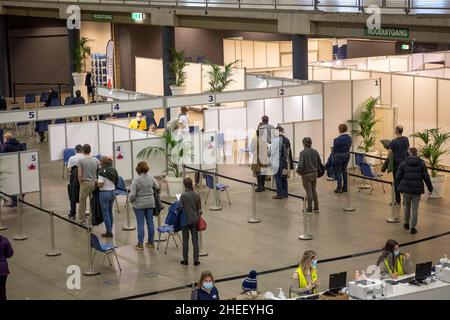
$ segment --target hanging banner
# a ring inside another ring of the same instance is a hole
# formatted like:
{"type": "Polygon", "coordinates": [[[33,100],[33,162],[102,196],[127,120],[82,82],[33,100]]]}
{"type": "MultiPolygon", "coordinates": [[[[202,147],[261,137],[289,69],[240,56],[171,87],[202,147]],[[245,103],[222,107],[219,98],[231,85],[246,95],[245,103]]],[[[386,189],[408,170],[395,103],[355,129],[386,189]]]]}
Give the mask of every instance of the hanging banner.
{"type": "Polygon", "coordinates": [[[107,45],[106,52],[106,65],[107,85],[108,89],[112,89],[114,86],[114,44],[113,40],[109,40],[107,45]]]}

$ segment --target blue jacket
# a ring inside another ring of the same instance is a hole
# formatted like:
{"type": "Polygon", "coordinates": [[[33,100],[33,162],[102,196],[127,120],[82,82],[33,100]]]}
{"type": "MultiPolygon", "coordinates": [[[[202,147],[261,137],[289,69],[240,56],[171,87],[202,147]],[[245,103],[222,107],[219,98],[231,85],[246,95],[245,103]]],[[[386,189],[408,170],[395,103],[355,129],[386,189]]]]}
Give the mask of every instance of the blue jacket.
{"type": "Polygon", "coordinates": [[[196,288],[192,290],[191,299],[192,300],[220,300],[218,290],[215,286],[211,289],[211,293],[209,293],[202,288],[196,288]]]}
{"type": "Polygon", "coordinates": [[[426,166],[423,160],[417,157],[410,156],[400,163],[395,179],[398,181],[398,185],[397,189],[399,192],[416,195],[424,194],[424,182],[431,193],[433,188],[426,166]]]}
{"type": "Polygon", "coordinates": [[[347,153],[350,151],[352,144],[352,137],[347,134],[343,134],[338,136],[338,137],[334,139],[333,148],[333,152],[336,153],[347,153]]]}
{"type": "Polygon", "coordinates": [[[3,144],[1,149],[1,153],[9,153],[13,152],[24,151],[25,150],[24,145],[20,143],[17,139],[13,138],[11,139],[10,139],[3,144]]]}
{"type": "Polygon", "coordinates": [[[174,227],[174,231],[176,232],[180,231],[182,227],[186,225],[186,216],[184,210],[179,211],[181,210],[178,209],[179,203],[180,202],[176,201],[168,208],[168,213],[165,222],[166,225],[170,225],[174,227]]]}

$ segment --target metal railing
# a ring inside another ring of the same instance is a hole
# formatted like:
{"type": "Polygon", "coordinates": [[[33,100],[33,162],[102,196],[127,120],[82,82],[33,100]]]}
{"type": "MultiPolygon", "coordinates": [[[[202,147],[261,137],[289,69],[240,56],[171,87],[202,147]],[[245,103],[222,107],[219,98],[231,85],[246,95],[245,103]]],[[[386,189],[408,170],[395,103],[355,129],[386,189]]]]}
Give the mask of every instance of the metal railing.
{"type": "MultiPolygon", "coordinates": [[[[387,9],[385,13],[438,14],[448,14],[450,10],[450,0],[433,1],[421,0],[321,0],[153,0],[121,0],[122,4],[162,7],[187,8],[199,9],[218,8],[251,9],[276,10],[303,10],[333,12],[363,12],[370,6],[377,6],[383,9],[387,9]]],[[[86,3],[86,1],[80,0],[74,0],[70,1],[64,0],[58,0],[54,1],[46,0],[28,0],[31,2],[37,2],[86,3]]],[[[111,4],[110,0],[93,0],[88,3],[111,4]]],[[[15,0],[19,2],[25,0],[15,0]]],[[[117,5],[119,1],[113,3],[117,5]]]]}

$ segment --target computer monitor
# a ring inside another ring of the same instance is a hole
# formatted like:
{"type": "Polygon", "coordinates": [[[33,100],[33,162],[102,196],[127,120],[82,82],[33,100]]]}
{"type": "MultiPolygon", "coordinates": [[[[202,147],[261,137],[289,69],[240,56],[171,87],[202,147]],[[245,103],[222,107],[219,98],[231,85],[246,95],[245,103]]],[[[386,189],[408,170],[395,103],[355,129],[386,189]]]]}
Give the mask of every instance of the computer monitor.
{"type": "Polygon", "coordinates": [[[329,291],[332,293],[336,293],[340,291],[342,289],[346,287],[347,283],[346,279],[347,277],[347,272],[341,272],[339,273],[331,274],[329,278],[329,291]]]}
{"type": "Polygon", "coordinates": [[[416,265],[415,278],[415,280],[420,281],[422,281],[430,277],[431,277],[432,267],[432,262],[427,262],[425,263],[421,263],[416,265]]]}

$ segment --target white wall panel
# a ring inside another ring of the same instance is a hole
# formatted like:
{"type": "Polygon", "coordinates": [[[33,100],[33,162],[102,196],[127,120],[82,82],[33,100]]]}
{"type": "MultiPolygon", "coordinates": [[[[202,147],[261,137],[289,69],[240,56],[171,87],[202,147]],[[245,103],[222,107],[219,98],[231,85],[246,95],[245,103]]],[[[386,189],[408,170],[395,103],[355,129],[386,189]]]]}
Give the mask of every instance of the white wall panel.
{"type": "Polygon", "coordinates": [[[136,86],[136,91],[138,92],[162,96],[164,95],[163,86],[163,64],[161,59],[150,59],[146,58],[136,57],[135,60],[136,86]]]}
{"type": "Polygon", "coordinates": [[[116,126],[115,125],[114,132],[114,140],[115,142],[119,141],[123,141],[130,140],[130,136],[129,129],[127,128],[116,126]]]}
{"type": "Polygon", "coordinates": [[[431,128],[435,128],[437,124],[437,79],[428,78],[420,77],[415,77],[414,88],[414,113],[415,131],[420,131],[431,128]]]}
{"type": "Polygon", "coordinates": [[[295,140],[295,150],[296,154],[295,157],[298,157],[298,154],[303,150],[303,146],[302,139],[309,136],[312,140],[312,147],[318,151],[319,155],[323,158],[323,154],[324,150],[323,145],[323,120],[317,120],[315,121],[309,121],[299,122],[295,123],[295,127],[294,130],[296,139],[295,140]]]}
{"type": "Polygon", "coordinates": [[[16,195],[20,193],[20,178],[18,173],[19,171],[19,164],[18,153],[11,153],[9,154],[0,154],[0,170],[5,171],[2,175],[2,180],[0,181],[1,191],[10,195],[16,195]]]}
{"type": "Polygon", "coordinates": [[[261,118],[264,114],[264,100],[254,100],[252,101],[247,101],[247,126],[250,132],[254,132],[257,128],[259,123],[261,122],[261,118]]]}
{"type": "Polygon", "coordinates": [[[50,161],[54,161],[63,159],[63,152],[65,148],[74,148],[76,145],[70,146],[66,146],[66,141],[65,124],[58,124],[56,125],[49,125],[48,128],[49,141],[50,161]]]}
{"type": "Polygon", "coordinates": [[[312,80],[318,81],[322,81],[331,80],[332,78],[332,69],[329,67],[320,67],[314,66],[313,69],[313,76],[312,80]]]}
{"type": "Polygon", "coordinates": [[[280,44],[277,42],[268,42],[266,43],[267,51],[267,67],[274,67],[272,68],[280,67],[280,44]]]}
{"type": "Polygon", "coordinates": [[[301,96],[293,96],[295,97],[290,97],[284,98],[284,122],[291,122],[302,121],[303,119],[303,100],[301,96]]]}
{"type": "Polygon", "coordinates": [[[314,95],[307,95],[303,96],[303,120],[306,121],[313,120],[322,119],[323,115],[323,106],[322,95],[320,94],[316,94],[314,95]]]}
{"type": "Polygon", "coordinates": [[[219,127],[218,112],[218,110],[219,109],[216,108],[212,109],[204,110],[204,123],[205,131],[218,131],[219,127]]]}
{"type": "Polygon", "coordinates": [[[105,123],[99,122],[99,153],[106,156],[113,156],[113,140],[114,136],[113,131],[113,126],[105,123]]]}
{"type": "Polygon", "coordinates": [[[266,43],[264,42],[254,41],[254,68],[265,68],[267,65],[267,60],[266,43]]]}
{"type": "Polygon", "coordinates": [[[242,46],[242,63],[243,67],[251,69],[251,68],[255,68],[254,58],[254,54],[253,41],[245,41],[245,40],[241,42],[242,46]]]}
{"type": "Polygon", "coordinates": [[[380,102],[383,104],[391,104],[391,74],[387,73],[380,73],[372,72],[371,75],[372,75],[372,79],[380,79],[381,81],[381,89],[380,87],[381,93],[381,98],[380,102]]]}
{"type": "Polygon", "coordinates": [[[19,157],[21,170],[20,169],[21,177],[22,189],[22,193],[39,192],[40,190],[40,175],[39,156],[38,151],[28,151],[20,153],[19,157]]]}
{"type": "MultiPolygon", "coordinates": [[[[450,132],[450,80],[443,80],[439,79],[438,82],[438,114],[437,118],[438,120],[438,127],[445,131],[450,132]]],[[[443,156],[443,164],[450,165],[450,155],[448,154],[443,156]]],[[[447,143],[446,148],[450,150],[450,143],[447,143]]]]}
{"type": "Polygon", "coordinates": [[[87,144],[91,145],[91,150],[92,155],[98,155],[98,131],[97,122],[86,122],[84,123],[71,123],[67,124],[67,144],[69,147],[73,147],[80,143],[82,145],[87,144]]]}
{"type": "Polygon", "coordinates": [[[350,80],[350,70],[346,69],[332,69],[332,80],[350,80]]]}
{"type": "Polygon", "coordinates": [[[265,102],[265,113],[269,118],[269,122],[272,124],[281,123],[287,121],[283,121],[283,115],[282,98],[277,98],[273,99],[266,99],[265,102]]]}
{"type": "Polygon", "coordinates": [[[398,109],[398,123],[404,127],[404,135],[408,136],[413,133],[414,129],[413,120],[413,97],[414,99],[413,90],[413,76],[392,75],[392,104],[397,105],[398,109]]]}
{"type": "MultiPolygon", "coordinates": [[[[161,176],[165,174],[166,166],[166,158],[164,153],[153,154],[147,158],[139,158],[137,157],[140,151],[150,146],[157,147],[165,148],[164,138],[148,138],[150,139],[132,141],[133,159],[133,168],[135,168],[138,162],[142,161],[146,161],[149,165],[150,169],[149,174],[153,176],[161,176]]],[[[133,172],[134,177],[138,176],[134,169],[133,172]]]]}
{"type": "Polygon", "coordinates": [[[134,172],[133,163],[133,158],[131,146],[131,141],[124,141],[120,142],[114,142],[114,167],[118,172],[119,176],[121,176],[126,180],[131,180],[133,177],[133,170],[134,172]]]}

